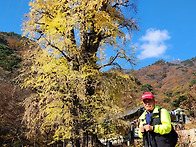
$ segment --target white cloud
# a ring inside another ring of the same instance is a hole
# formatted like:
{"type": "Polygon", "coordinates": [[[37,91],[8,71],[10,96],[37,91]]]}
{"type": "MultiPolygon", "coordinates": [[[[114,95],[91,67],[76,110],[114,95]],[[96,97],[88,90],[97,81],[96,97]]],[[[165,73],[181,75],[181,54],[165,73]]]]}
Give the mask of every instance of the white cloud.
{"type": "Polygon", "coordinates": [[[163,42],[166,40],[169,40],[171,38],[167,30],[156,30],[152,28],[151,28],[147,30],[145,35],[140,38],[140,41],[142,41],[142,43],[143,44],[139,45],[139,49],[141,50],[140,54],[138,56],[139,59],[142,59],[154,57],[159,57],[165,53],[167,49],[167,45],[163,42]]]}

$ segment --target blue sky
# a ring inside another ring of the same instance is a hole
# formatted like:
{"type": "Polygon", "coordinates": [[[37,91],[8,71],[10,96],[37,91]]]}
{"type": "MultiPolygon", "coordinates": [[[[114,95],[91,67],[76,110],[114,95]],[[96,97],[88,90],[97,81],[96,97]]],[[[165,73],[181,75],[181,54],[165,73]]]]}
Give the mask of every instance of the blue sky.
{"type": "Polygon", "coordinates": [[[196,39],[196,10],[195,8],[196,4],[196,0],[138,0],[138,12],[137,17],[139,18],[138,23],[140,27],[140,31],[133,36],[133,41],[137,46],[138,48],[136,52],[138,58],[140,58],[138,66],[136,67],[137,69],[147,65],[151,64],[160,59],[164,59],[166,61],[170,61],[179,59],[184,60],[192,58],[196,56],[196,43],[195,45],[196,39]]]}
{"type": "MultiPolygon", "coordinates": [[[[133,44],[137,47],[136,51],[136,55],[139,59],[137,65],[133,68],[138,69],[142,67],[147,66],[155,62],[160,59],[167,61],[178,60],[176,59],[184,60],[192,58],[196,56],[196,10],[195,8],[196,4],[196,0],[138,0],[137,8],[138,12],[135,16],[138,20],[138,24],[140,28],[139,32],[134,33],[133,38],[133,44]]],[[[24,14],[29,12],[29,8],[28,4],[30,0],[1,0],[0,11],[0,31],[7,32],[14,32],[22,35],[21,31],[23,19],[24,14]]],[[[129,66],[125,66],[125,68],[129,68],[129,66]]]]}

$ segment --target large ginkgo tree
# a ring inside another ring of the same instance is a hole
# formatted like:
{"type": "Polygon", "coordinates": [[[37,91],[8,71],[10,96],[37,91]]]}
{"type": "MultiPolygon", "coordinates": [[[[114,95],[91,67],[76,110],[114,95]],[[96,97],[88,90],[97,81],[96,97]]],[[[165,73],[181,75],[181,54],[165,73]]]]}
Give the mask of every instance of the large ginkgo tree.
{"type": "Polygon", "coordinates": [[[25,74],[24,86],[34,89],[34,93],[24,101],[25,109],[24,121],[28,128],[28,137],[33,136],[35,140],[45,142],[46,145],[61,141],[65,143],[71,142],[73,146],[87,146],[89,143],[92,146],[97,146],[98,138],[111,137],[121,135],[126,124],[122,119],[118,119],[123,110],[121,107],[120,99],[124,92],[130,88],[131,80],[125,75],[118,72],[102,72],[106,66],[114,66],[121,67],[117,60],[121,58],[133,65],[135,59],[133,54],[134,50],[130,45],[131,34],[138,29],[136,22],[133,17],[135,14],[135,1],[131,0],[32,0],[30,3],[30,11],[23,25],[24,34],[39,44],[38,48],[29,51],[26,60],[28,64],[25,74]],[[97,139],[92,139],[94,135],[97,139]],[[92,141],[88,142],[90,137],[92,141]]]}

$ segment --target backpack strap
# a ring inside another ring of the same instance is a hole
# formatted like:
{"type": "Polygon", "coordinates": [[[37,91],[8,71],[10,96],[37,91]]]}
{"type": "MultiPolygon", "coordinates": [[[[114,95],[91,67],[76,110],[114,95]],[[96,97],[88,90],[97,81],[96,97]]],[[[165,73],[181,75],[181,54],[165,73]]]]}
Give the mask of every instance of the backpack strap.
{"type": "Polygon", "coordinates": [[[159,113],[160,123],[161,121],[161,110],[162,108],[161,107],[158,109],[159,113]]]}

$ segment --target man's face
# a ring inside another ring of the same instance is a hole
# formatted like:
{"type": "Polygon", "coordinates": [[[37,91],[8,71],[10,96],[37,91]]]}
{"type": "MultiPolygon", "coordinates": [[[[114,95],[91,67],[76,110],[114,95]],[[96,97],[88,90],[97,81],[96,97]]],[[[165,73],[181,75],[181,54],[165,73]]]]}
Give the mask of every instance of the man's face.
{"type": "Polygon", "coordinates": [[[145,108],[148,112],[153,110],[155,106],[155,100],[153,99],[145,99],[144,101],[143,99],[143,104],[145,108]]]}

